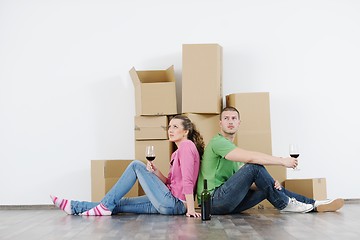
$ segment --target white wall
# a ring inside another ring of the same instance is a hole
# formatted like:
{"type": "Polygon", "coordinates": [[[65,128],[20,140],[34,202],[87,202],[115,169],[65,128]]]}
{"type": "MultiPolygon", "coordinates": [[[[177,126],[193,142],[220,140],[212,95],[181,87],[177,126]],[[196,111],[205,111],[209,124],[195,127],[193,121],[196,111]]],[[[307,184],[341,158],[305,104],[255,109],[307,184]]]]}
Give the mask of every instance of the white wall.
{"type": "Polygon", "coordinates": [[[224,49],[223,93],[270,91],[273,147],[274,155],[287,155],[289,142],[298,142],[301,146],[301,172],[288,171],[288,178],[327,177],[328,197],[360,198],[359,188],[351,184],[360,182],[358,156],[357,152],[360,133],[358,108],[355,103],[360,101],[360,96],[355,86],[359,80],[360,48],[360,4],[357,0],[255,1],[187,1],[144,0],[120,1],[111,0],[99,1],[92,0],[62,1],[34,0],[0,0],[0,205],[37,204],[50,204],[49,194],[53,193],[68,198],[90,200],[90,159],[132,159],[134,155],[133,131],[134,101],[134,91],[128,72],[133,65],[139,70],[150,69],[164,69],[174,64],[179,88],[181,81],[181,52],[183,43],[219,43],[224,49]]]}

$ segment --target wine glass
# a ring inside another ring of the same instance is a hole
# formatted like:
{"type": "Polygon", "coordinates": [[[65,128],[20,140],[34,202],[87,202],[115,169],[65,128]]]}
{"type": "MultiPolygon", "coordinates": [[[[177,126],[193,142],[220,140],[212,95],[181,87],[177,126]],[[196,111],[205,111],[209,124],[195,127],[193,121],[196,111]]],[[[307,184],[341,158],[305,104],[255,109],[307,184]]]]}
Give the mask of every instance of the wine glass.
{"type": "Polygon", "coordinates": [[[148,161],[152,161],[154,160],[156,156],[155,151],[155,147],[151,145],[147,146],[146,145],[146,149],[145,154],[146,158],[148,161]]]}
{"type": "MultiPolygon", "coordinates": [[[[298,158],[300,154],[298,145],[296,144],[290,144],[289,147],[289,152],[290,156],[294,158],[298,158]]],[[[296,170],[300,170],[297,166],[293,169],[296,170]]]]}

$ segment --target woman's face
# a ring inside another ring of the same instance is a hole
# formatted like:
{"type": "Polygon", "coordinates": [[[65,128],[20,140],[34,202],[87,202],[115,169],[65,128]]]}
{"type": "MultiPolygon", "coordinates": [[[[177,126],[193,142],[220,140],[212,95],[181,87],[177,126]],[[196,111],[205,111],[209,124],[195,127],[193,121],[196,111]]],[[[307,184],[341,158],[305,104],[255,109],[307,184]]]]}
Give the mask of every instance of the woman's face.
{"type": "Polygon", "coordinates": [[[178,119],[172,119],[169,124],[168,129],[168,133],[169,139],[172,143],[173,142],[177,143],[185,139],[187,139],[188,130],[184,130],[184,128],[182,122],[184,120],[178,119]]]}

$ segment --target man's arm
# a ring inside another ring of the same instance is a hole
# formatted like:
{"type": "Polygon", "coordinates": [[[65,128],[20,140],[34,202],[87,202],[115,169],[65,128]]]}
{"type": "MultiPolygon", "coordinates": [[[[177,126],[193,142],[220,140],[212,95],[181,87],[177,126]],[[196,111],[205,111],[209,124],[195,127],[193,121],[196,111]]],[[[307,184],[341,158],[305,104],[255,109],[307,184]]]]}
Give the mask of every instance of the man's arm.
{"type": "Polygon", "coordinates": [[[238,147],[228,153],[225,157],[228,160],[238,162],[249,163],[265,165],[279,165],[290,168],[293,168],[297,166],[297,159],[289,157],[284,158],[278,157],[273,156],[259,152],[245,150],[245,149],[238,148],[238,147]]]}

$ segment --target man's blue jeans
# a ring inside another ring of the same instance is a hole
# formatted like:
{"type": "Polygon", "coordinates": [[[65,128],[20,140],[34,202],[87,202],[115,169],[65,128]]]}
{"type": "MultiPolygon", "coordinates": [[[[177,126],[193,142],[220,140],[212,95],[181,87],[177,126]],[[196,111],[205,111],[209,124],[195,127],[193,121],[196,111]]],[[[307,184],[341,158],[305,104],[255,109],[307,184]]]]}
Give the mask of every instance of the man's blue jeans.
{"type": "Polygon", "coordinates": [[[294,198],[303,203],[314,204],[315,200],[306,197],[289,191],[282,187],[282,190],[278,190],[273,187],[275,182],[264,166],[255,164],[245,164],[221,186],[215,189],[212,195],[212,214],[224,214],[239,213],[252,207],[259,203],[263,200],[266,199],[276,208],[280,210],[286,207],[289,201],[289,198],[294,198]],[[253,183],[255,183],[258,190],[251,190],[250,188],[253,183]]]}
{"type": "MultiPolygon", "coordinates": [[[[186,208],[183,202],[177,198],[173,196],[167,186],[154,174],[146,169],[146,165],[140,161],[136,160],[131,162],[117,182],[105,196],[101,201],[101,203],[115,214],[120,213],[138,213],[157,214],[180,215],[186,213],[186,208]],[[146,195],[138,197],[129,198],[123,197],[132,187],[135,183],[137,178],[146,195]]],[[[99,202],[93,202],[75,201],[71,200],[71,209],[73,214],[79,214],[92,208],[99,204],[99,202]]]]}

